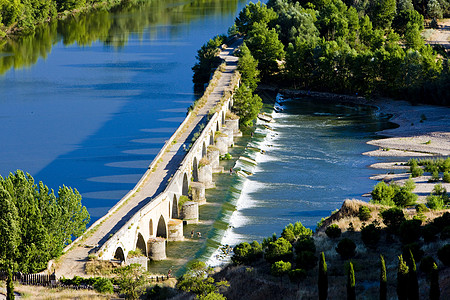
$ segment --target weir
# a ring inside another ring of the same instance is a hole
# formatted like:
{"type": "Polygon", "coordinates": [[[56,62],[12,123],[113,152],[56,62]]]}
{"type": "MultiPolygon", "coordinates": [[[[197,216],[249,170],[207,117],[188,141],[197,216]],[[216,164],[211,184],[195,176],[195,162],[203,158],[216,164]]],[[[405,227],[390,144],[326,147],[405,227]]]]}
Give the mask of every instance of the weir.
{"type": "Polygon", "coordinates": [[[227,118],[227,113],[233,105],[232,91],[240,82],[234,77],[238,59],[232,54],[241,43],[242,39],[236,39],[231,46],[223,46],[219,55],[226,64],[221,67],[220,80],[214,76],[203,98],[198,101],[198,107],[194,108],[156,156],[136,186],[113,207],[107,214],[92,225],[84,234],[65,249],[65,253],[61,258],[56,271],[58,277],[68,277],[85,274],[85,264],[89,256],[93,255],[102,260],[118,260],[126,264],[138,262],[146,266],[147,259],[128,258],[129,253],[138,249],[149,259],[156,260],[166,259],[166,241],[183,241],[183,224],[198,223],[198,207],[206,202],[205,189],[214,187],[212,176],[213,172],[221,172],[219,165],[219,155],[227,153],[228,147],[233,145],[233,136],[240,135],[238,119],[227,118]],[[192,135],[204,120],[208,121],[194,143],[190,145],[192,135]]]}

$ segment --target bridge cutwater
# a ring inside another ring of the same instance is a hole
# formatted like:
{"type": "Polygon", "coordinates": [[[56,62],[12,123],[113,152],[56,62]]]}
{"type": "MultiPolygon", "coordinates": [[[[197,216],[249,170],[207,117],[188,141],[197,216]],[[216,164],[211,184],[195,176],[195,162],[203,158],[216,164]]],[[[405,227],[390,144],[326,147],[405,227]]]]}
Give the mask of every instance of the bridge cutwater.
{"type": "Polygon", "coordinates": [[[162,260],[166,258],[166,241],[183,241],[183,224],[198,223],[199,205],[206,203],[205,189],[215,187],[211,176],[215,172],[223,172],[219,166],[219,156],[228,153],[228,147],[232,146],[234,136],[240,135],[238,119],[229,119],[226,115],[233,105],[232,93],[225,93],[233,90],[240,82],[233,79],[237,66],[237,58],[232,53],[242,44],[242,39],[235,39],[230,46],[223,45],[219,54],[226,66],[221,68],[221,75],[202,107],[189,113],[187,117],[157,155],[133,190],[126,195],[103,217],[89,227],[85,234],[68,246],[57,264],[50,266],[59,278],[85,274],[85,265],[90,255],[94,255],[103,260],[119,260],[127,264],[136,262],[146,266],[147,259],[162,260]],[[127,258],[129,252],[140,248],[145,257],[137,257],[127,258]],[[189,147],[193,135],[205,122],[206,124],[195,142],[189,147]],[[182,195],[190,198],[179,207],[179,202],[182,195]],[[224,99],[224,94],[230,96],[224,99]]]}

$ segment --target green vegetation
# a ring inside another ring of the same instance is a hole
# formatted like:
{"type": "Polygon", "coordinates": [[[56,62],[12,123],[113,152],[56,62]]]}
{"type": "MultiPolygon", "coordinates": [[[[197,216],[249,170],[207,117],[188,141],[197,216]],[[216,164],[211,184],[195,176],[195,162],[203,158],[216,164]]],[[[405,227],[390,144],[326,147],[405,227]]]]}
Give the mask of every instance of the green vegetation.
{"type": "Polygon", "coordinates": [[[331,224],[333,225],[328,226],[326,230],[325,231],[326,235],[331,238],[337,238],[341,236],[341,229],[335,224],[331,224]]]}
{"type": "Polygon", "coordinates": [[[414,205],[417,200],[418,196],[412,192],[415,187],[414,181],[412,179],[408,179],[403,187],[395,183],[392,183],[388,185],[382,181],[377,184],[372,192],[371,191],[372,198],[371,202],[385,205],[389,206],[393,206],[404,207],[414,205]]]}
{"type": "Polygon", "coordinates": [[[81,203],[81,196],[77,190],[64,186],[59,188],[57,195],[40,181],[37,185],[32,176],[19,170],[15,174],[11,174],[5,178],[0,178],[0,225],[0,269],[5,270],[10,274],[14,272],[33,273],[41,271],[46,268],[49,260],[61,255],[64,247],[71,242],[71,238],[80,236],[85,230],[90,218],[89,214],[86,209],[81,203]]]}
{"type": "Polygon", "coordinates": [[[352,262],[349,262],[349,265],[347,277],[347,299],[350,300],[356,300],[356,292],[355,285],[356,285],[354,269],[353,264],[352,262]]]}
{"type": "Polygon", "coordinates": [[[439,210],[443,209],[446,204],[447,206],[450,202],[449,197],[447,191],[441,184],[438,184],[434,186],[433,190],[430,195],[428,195],[426,199],[427,201],[427,206],[431,209],[435,210],[439,210]]]}
{"type": "Polygon", "coordinates": [[[318,284],[318,288],[319,300],[326,300],[328,296],[328,282],[327,265],[325,260],[325,256],[323,251],[320,255],[319,267],[318,284]]]}
{"type": "Polygon", "coordinates": [[[344,238],[339,242],[337,247],[336,248],[336,252],[340,255],[342,259],[348,259],[353,257],[356,253],[355,248],[356,250],[356,245],[353,240],[352,240],[348,238],[344,238]]]}
{"type": "MultiPolygon", "coordinates": [[[[439,104],[449,104],[449,94],[450,70],[447,62],[447,57],[438,55],[431,46],[425,44],[419,32],[423,29],[423,16],[435,15],[434,0],[424,1],[431,5],[429,9],[423,9],[423,5],[398,4],[393,0],[380,0],[362,3],[353,1],[329,0],[322,1],[312,0],[293,1],[289,0],[270,0],[267,5],[259,3],[250,3],[241,12],[235,23],[236,30],[245,35],[246,43],[254,58],[258,60],[262,78],[266,82],[275,83],[280,86],[350,94],[358,93],[367,95],[380,94],[396,97],[408,97],[418,101],[427,101],[439,104]]],[[[447,7],[444,15],[448,15],[447,7]]],[[[446,0],[440,1],[448,4],[446,0]]]]}
{"type": "Polygon", "coordinates": [[[380,275],[380,300],[387,300],[387,275],[385,261],[383,256],[381,254],[380,256],[380,268],[381,266],[380,275]]]}
{"type": "Polygon", "coordinates": [[[177,284],[177,288],[183,291],[188,292],[195,294],[198,298],[203,299],[220,299],[218,298],[213,298],[213,296],[228,286],[228,283],[225,281],[221,281],[217,282],[212,278],[207,275],[212,274],[213,270],[212,268],[207,266],[204,262],[194,262],[188,269],[188,270],[180,279],[177,284]]]}
{"type": "Polygon", "coordinates": [[[361,221],[366,221],[370,220],[371,216],[371,211],[369,207],[365,206],[361,206],[359,209],[358,216],[361,221]]]}
{"type": "Polygon", "coordinates": [[[400,254],[399,259],[397,274],[397,295],[399,300],[407,300],[408,298],[408,278],[409,268],[403,258],[400,254]]]}

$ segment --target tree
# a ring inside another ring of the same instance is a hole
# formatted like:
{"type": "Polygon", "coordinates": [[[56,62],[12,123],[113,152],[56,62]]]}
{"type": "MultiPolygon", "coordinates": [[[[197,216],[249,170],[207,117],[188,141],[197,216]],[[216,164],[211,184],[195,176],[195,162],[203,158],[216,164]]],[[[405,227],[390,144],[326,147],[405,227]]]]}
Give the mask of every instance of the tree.
{"type": "Polygon", "coordinates": [[[12,202],[10,196],[4,188],[0,184],[0,261],[0,269],[7,271],[7,299],[14,299],[14,288],[12,279],[12,275],[15,268],[15,263],[14,258],[16,255],[19,242],[19,231],[16,221],[18,217],[16,208],[12,202]]]}
{"type": "Polygon", "coordinates": [[[221,60],[218,54],[220,51],[218,47],[224,42],[225,38],[224,36],[218,35],[211,39],[200,48],[197,52],[196,59],[198,60],[192,68],[194,72],[193,77],[193,81],[197,89],[203,88],[203,85],[209,81],[212,69],[216,67],[220,64],[221,60]]]}
{"type": "Polygon", "coordinates": [[[371,9],[371,19],[375,28],[380,29],[385,29],[390,28],[392,22],[396,14],[396,0],[378,0],[373,2],[373,6],[371,9]]]}
{"type": "Polygon", "coordinates": [[[262,257],[262,249],[261,245],[257,242],[253,241],[251,245],[246,242],[241,243],[237,245],[233,248],[233,252],[234,254],[232,258],[232,261],[237,264],[247,264],[252,262],[255,261],[261,257],[262,257]]]}
{"type": "MultiPolygon", "coordinates": [[[[404,35],[406,31],[407,23],[413,24],[417,24],[419,26],[419,30],[423,30],[424,25],[424,20],[422,15],[412,8],[411,10],[401,10],[396,16],[393,21],[392,26],[399,34],[404,35]]],[[[412,174],[413,172],[413,177],[422,176],[418,173],[414,175],[413,168],[417,172],[423,171],[417,164],[417,160],[412,158],[411,162],[414,164],[410,164],[410,170],[412,174]]]]}
{"type": "Polygon", "coordinates": [[[408,277],[409,269],[403,258],[401,254],[398,258],[399,258],[399,262],[397,272],[397,295],[399,300],[407,300],[408,298],[408,277]]]}
{"type": "Polygon", "coordinates": [[[347,300],[356,300],[355,280],[355,277],[354,270],[352,262],[349,262],[349,267],[347,277],[347,300]]]}
{"type": "Polygon", "coordinates": [[[327,269],[327,265],[325,259],[324,252],[321,252],[319,264],[318,288],[319,296],[319,300],[326,300],[328,295],[328,284],[327,269]]]}
{"type": "Polygon", "coordinates": [[[381,212],[381,215],[383,219],[383,223],[387,226],[390,231],[395,232],[397,231],[400,225],[404,220],[405,222],[405,217],[402,209],[395,207],[381,212]]]}
{"type": "Polygon", "coordinates": [[[443,16],[443,11],[441,6],[438,0],[429,0],[427,4],[427,15],[431,18],[437,19],[441,19],[443,16]]]}
{"type": "MultiPolygon", "coordinates": [[[[200,262],[196,261],[188,269],[188,270],[177,283],[177,287],[181,290],[187,292],[191,292],[195,294],[200,298],[207,296],[211,293],[215,293],[219,291],[219,287],[228,286],[228,282],[224,281],[215,282],[213,278],[209,276],[213,272],[212,268],[207,266],[204,262],[200,262]]],[[[210,295],[211,298],[215,295],[210,295]]]]}
{"type": "Polygon", "coordinates": [[[292,283],[297,283],[299,288],[299,286],[300,282],[304,279],[305,279],[307,274],[305,270],[301,269],[293,269],[288,272],[288,274],[289,278],[292,283]]]}
{"type": "Polygon", "coordinates": [[[418,300],[419,298],[419,288],[417,275],[417,271],[415,261],[412,253],[410,250],[409,255],[408,264],[409,268],[408,279],[408,299],[411,300],[418,300]]]}
{"type": "Polygon", "coordinates": [[[280,281],[282,282],[282,277],[286,274],[291,270],[291,264],[290,262],[278,261],[271,265],[271,271],[272,275],[279,277],[280,277],[280,281]]]}
{"type": "Polygon", "coordinates": [[[253,126],[253,121],[257,116],[262,107],[262,99],[257,95],[252,93],[252,91],[245,85],[241,85],[236,91],[234,95],[234,102],[233,109],[240,117],[240,121],[243,126],[253,126]]]}
{"type": "Polygon", "coordinates": [[[336,224],[331,224],[333,225],[328,226],[325,231],[326,235],[330,238],[337,238],[341,236],[341,231],[340,227],[336,224]]]}
{"type": "Polygon", "coordinates": [[[130,265],[116,269],[117,277],[117,282],[121,293],[125,294],[127,299],[138,300],[143,291],[144,287],[147,282],[147,274],[139,264],[130,264],[130,265]]]}
{"type": "Polygon", "coordinates": [[[387,275],[384,257],[381,254],[380,256],[380,264],[381,268],[380,277],[380,300],[386,300],[387,298],[387,275]]]}
{"type": "Polygon", "coordinates": [[[302,240],[308,238],[310,238],[313,234],[312,230],[303,226],[301,222],[296,222],[294,225],[291,223],[286,226],[283,230],[281,234],[281,236],[292,243],[296,241],[297,240],[302,240]]]}
{"type": "Polygon", "coordinates": [[[438,257],[441,262],[446,266],[450,266],[450,244],[446,244],[438,250],[438,257]]]}
{"type": "Polygon", "coordinates": [[[239,14],[235,21],[236,27],[240,33],[246,34],[253,29],[253,25],[256,23],[268,24],[269,23],[277,18],[277,14],[271,8],[267,8],[266,4],[264,4],[259,1],[255,4],[250,2],[239,14]]]}
{"type": "Polygon", "coordinates": [[[395,205],[392,199],[393,199],[395,192],[392,187],[387,185],[384,181],[380,181],[374,188],[372,192],[371,191],[372,200],[373,202],[391,206],[395,205]]]}
{"type": "Polygon", "coordinates": [[[371,211],[369,207],[365,206],[361,206],[359,209],[359,211],[358,216],[361,221],[368,221],[371,217],[371,211]]]}
{"type": "Polygon", "coordinates": [[[376,247],[377,244],[380,239],[380,231],[379,227],[375,226],[375,224],[370,224],[366,226],[364,226],[361,230],[361,238],[364,243],[367,247],[376,247]]]}
{"type": "Polygon", "coordinates": [[[406,46],[412,49],[420,49],[424,46],[424,42],[423,39],[420,34],[420,30],[418,25],[414,23],[408,22],[406,26],[405,35],[406,46]]]}
{"type": "Polygon", "coordinates": [[[258,61],[254,59],[245,43],[239,48],[239,58],[237,70],[241,73],[241,79],[242,83],[249,87],[253,91],[255,90],[259,81],[259,75],[260,71],[257,69],[258,65],[258,61]]]}
{"type": "Polygon", "coordinates": [[[280,41],[277,33],[275,29],[269,29],[265,23],[255,23],[252,30],[248,34],[248,38],[247,45],[251,52],[254,58],[258,60],[259,64],[259,68],[261,72],[261,76],[264,78],[274,73],[279,71],[278,62],[277,60],[281,60],[284,56],[284,46],[280,41]]]}
{"type": "Polygon", "coordinates": [[[434,262],[431,272],[430,277],[430,286],[429,299],[432,300],[439,300],[440,298],[439,276],[439,274],[437,266],[434,262]]]}
{"type": "Polygon", "coordinates": [[[345,238],[338,243],[338,244],[336,248],[336,252],[340,255],[342,259],[348,259],[354,256],[355,254],[356,245],[351,239],[345,238]]]}
{"type": "Polygon", "coordinates": [[[271,241],[266,250],[265,255],[266,260],[270,262],[273,262],[281,260],[289,260],[292,256],[292,247],[291,243],[282,237],[273,242],[272,243],[271,241]]]}

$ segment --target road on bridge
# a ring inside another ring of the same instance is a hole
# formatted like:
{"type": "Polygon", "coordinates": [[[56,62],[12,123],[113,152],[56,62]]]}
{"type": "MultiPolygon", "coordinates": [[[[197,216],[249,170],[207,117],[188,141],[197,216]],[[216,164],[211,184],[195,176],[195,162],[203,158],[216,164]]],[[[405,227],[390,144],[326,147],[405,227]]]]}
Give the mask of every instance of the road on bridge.
{"type": "Polygon", "coordinates": [[[151,173],[141,186],[139,190],[103,222],[98,227],[93,233],[89,233],[87,238],[73,247],[59,259],[56,265],[56,276],[70,278],[76,275],[81,276],[85,276],[85,265],[88,260],[89,252],[93,250],[89,245],[98,245],[99,248],[109,237],[112,234],[122,227],[133,215],[153,198],[163,191],[168,183],[168,179],[176,172],[186,153],[181,145],[188,145],[192,134],[202,120],[208,113],[220,100],[228,86],[230,85],[233,73],[237,66],[237,57],[233,56],[233,51],[242,44],[242,39],[238,39],[231,45],[221,51],[219,55],[226,63],[225,70],[222,75],[213,91],[208,98],[206,104],[202,107],[197,115],[177,140],[177,142],[170,147],[170,151],[164,153],[162,157],[162,162],[158,163],[155,171],[151,173]]]}

